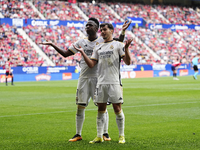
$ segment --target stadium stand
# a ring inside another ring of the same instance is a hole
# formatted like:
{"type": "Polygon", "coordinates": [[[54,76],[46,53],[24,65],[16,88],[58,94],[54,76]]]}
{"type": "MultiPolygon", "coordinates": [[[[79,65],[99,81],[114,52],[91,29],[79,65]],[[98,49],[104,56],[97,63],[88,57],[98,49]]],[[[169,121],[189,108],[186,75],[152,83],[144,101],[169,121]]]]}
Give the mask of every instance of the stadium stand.
{"type": "Polygon", "coordinates": [[[3,24],[0,27],[0,66],[4,66],[5,63],[9,57],[13,59],[11,59],[12,66],[41,66],[43,63],[44,62],[42,57],[39,56],[34,49],[22,36],[18,34],[17,29],[15,26],[11,26],[3,24]]]}
{"type": "Polygon", "coordinates": [[[34,3],[35,7],[47,18],[45,19],[50,19],[55,20],[53,19],[64,20],[73,20],[84,21],[84,19],[80,13],[74,8],[73,7],[71,3],[58,1],[47,1],[35,0],[34,3]]]}
{"type": "Polygon", "coordinates": [[[121,20],[116,17],[108,6],[104,3],[99,3],[95,4],[89,3],[78,3],[78,5],[80,8],[89,18],[92,17],[98,18],[100,22],[107,22],[111,23],[116,22],[114,23],[118,22],[121,22],[121,20]]]}
{"type": "Polygon", "coordinates": [[[160,13],[172,24],[195,24],[199,25],[200,23],[200,17],[199,13],[192,8],[174,6],[165,6],[157,5],[159,6],[155,6],[155,7],[159,13],[160,13]]]}
{"type": "Polygon", "coordinates": [[[6,18],[22,18],[26,19],[30,18],[35,19],[40,19],[39,15],[35,12],[29,4],[28,2],[20,0],[2,0],[4,1],[0,1],[0,8],[2,15],[6,18]]]}
{"type": "MultiPolygon", "coordinates": [[[[129,48],[129,49],[131,53],[131,61],[132,59],[131,63],[134,64],[151,64],[155,63],[158,59],[155,58],[149,51],[145,46],[144,43],[140,43],[137,39],[138,38],[134,38],[134,40],[131,44],[129,48]]],[[[122,29],[116,28],[115,27],[115,31],[113,36],[116,38],[118,37],[121,31],[120,30],[122,29]]],[[[128,39],[133,38],[133,37],[132,33],[127,31],[126,33],[125,40],[128,39]]],[[[123,62],[122,63],[123,65],[123,62]]]]}
{"type": "Polygon", "coordinates": [[[129,17],[144,18],[147,23],[168,23],[161,17],[160,17],[156,10],[152,6],[148,5],[136,4],[120,3],[109,3],[109,4],[114,11],[118,14],[120,15],[120,17],[125,19],[125,18],[129,17]]]}
{"type": "Polygon", "coordinates": [[[171,29],[159,30],[153,30],[142,28],[138,28],[140,29],[133,29],[134,34],[152,49],[160,56],[162,60],[161,63],[172,63],[173,57],[175,55],[179,55],[179,56],[181,59],[184,55],[187,59],[191,59],[193,53],[197,53],[196,52],[192,46],[187,42],[183,40],[184,39],[174,33],[171,29]]]}
{"type": "Polygon", "coordinates": [[[80,54],[76,54],[76,55],[65,58],[60,55],[50,46],[43,46],[39,44],[40,42],[49,41],[56,43],[57,46],[63,49],[67,49],[68,47],[72,45],[72,43],[76,41],[80,38],[79,34],[75,28],[74,27],[58,26],[33,26],[29,25],[29,26],[23,28],[25,31],[33,41],[41,47],[41,48],[50,59],[58,66],[73,66],[77,65],[77,61],[78,63],[80,59],[80,54]]]}
{"type": "Polygon", "coordinates": [[[190,29],[188,30],[183,30],[185,31],[181,30],[177,30],[176,32],[186,41],[190,44],[197,48],[199,51],[200,49],[200,31],[198,30],[190,29]]]}
{"type": "MultiPolygon", "coordinates": [[[[47,1],[37,0],[30,2],[23,0],[0,0],[0,13],[6,18],[41,19],[41,13],[46,19],[72,20],[85,21],[87,19],[83,16],[99,18],[100,22],[108,22],[112,23],[123,22],[126,17],[134,17],[143,18],[146,22],[146,28],[133,28],[131,33],[126,31],[126,38],[134,37],[134,41],[131,45],[130,50],[131,50],[132,64],[136,64],[171,63],[174,55],[178,55],[187,63],[189,63],[192,57],[200,50],[199,41],[199,31],[193,30],[179,30],[173,31],[170,29],[156,29],[152,30],[148,29],[148,23],[159,24],[200,24],[200,20],[199,9],[194,9],[189,7],[154,5],[133,4],[127,3],[100,3],[78,2],[77,5],[61,1],[47,1]],[[34,4],[35,8],[33,10],[33,6],[34,4]]],[[[52,47],[38,45],[38,43],[47,40],[51,40],[63,49],[67,49],[70,45],[81,37],[80,35],[85,34],[84,29],[78,30],[74,27],[58,26],[33,26],[29,25],[22,28],[27,34],[41,49],[50,59],[55,65],[68,66],[73,65],[71,66],[77,65],[81,57],[79,54],[66,58],[64,58],[55,51],[52,47]]],[[[21,35],[17,34],[16,27],[7,26],[2,24],[1,29],[0,37],[4,44],[0,43],[2,57],[0,59],[1,65],[5,63],[6,51],[10,54],[10,51],[17,53],[19,55],[11,56],[21,58],[14,62],[15,66],[20,65],[33,65],[29,62],[41,62],[36,65],[41,65],[43,60],[41,56],[39,56],[21,35]],[[5,33],[13,36],[17,46],[11,47],[9,42],[14,40],[7,37],[5,39],[5,33]],[[4,30],[5,26],[9,32],[4,30]],[[25,48],[29,50],[21,50],[25,48]]],[[[114,37],[118,37],[120,30],[116,28],[115,30],[114,37]]]]}

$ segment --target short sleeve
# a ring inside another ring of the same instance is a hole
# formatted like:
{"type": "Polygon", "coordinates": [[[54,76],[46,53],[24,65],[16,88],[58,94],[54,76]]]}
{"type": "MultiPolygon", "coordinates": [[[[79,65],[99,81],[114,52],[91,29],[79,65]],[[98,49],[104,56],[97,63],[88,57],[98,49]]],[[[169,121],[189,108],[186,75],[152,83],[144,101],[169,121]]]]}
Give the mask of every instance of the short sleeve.
{"type": "Polygon", "coordinates": [[[98,52],[96,48],[94,48],[93,53],[91,57],[92,60],[94,60],[98,61],[98,52]]]}
{"type": "MultiPolygon", "coordinates": [[[[78,52],[73,46],[74,45],[71,45],[68,50],[70,50],[73,54],[74,52],[74,54],[78,52]]],[[[73,44],[78,48],[80,48],[80,43],[79,45],[80,41],[80,40],[77,41],[73,44]]]]}
{"type": "Polygon", "coordinates": [[[125,55],[125,48],[124,43],[119,42],[119,47],[118,45],[119,49],[119,53],[120,57],[124,57],[125,55]]]}

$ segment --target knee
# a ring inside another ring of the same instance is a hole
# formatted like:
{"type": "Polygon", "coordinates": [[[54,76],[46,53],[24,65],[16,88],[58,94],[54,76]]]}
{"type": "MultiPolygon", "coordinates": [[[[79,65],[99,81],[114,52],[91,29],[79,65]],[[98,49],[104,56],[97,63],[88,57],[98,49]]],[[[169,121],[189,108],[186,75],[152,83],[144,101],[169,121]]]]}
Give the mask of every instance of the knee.
{"type": "Polygon", "coordinates": [[[76,115],[79,116],[84,116],[85,112],[85,107],[78,106],[76,115]]]}
{"type": "Polygon", "coordinates": [[[115,114],[119,114],[121,112],[121,108],[116,108],[118,109],[114,109],[115,113],[115,114]]]}
{"type": "Polygon", "coordinates": [[[121,109],[121,104],[113,104],[113,108],[115,112],[116,113],[120,113],[121,109]]]}
{"type": "Polygon", "coordinates": [[[99,104],[98,102],[98,111],[105,112],[106,110],[106,104],[99,104]]]}

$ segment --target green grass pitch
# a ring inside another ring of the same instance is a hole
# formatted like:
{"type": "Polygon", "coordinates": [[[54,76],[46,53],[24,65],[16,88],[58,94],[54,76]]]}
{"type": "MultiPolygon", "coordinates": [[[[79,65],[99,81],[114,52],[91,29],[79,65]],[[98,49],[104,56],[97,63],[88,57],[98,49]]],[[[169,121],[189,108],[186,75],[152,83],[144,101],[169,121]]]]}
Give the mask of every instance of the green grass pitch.
{"type": "Polygon", "coordinates": [[[0,83],[0,149],[3,150],[123,150],[200,150],[200,80],[193,80],[192,76],[179,77],[179,81],[173,81],[171,77],[149,78],[123,79],[124,104],[122,106],[125,116],[125,132],[126,144],[118,144],[118,131],[115,119],[115,115],[112,106],[108,106],[109,118],[109,131],[112,141],[94,144],[88,142],[96,137],[96,124],[97,108],[92,101],[86,109],[86,115],[82,133],[83,140],[76,142],[68,142],[68,140],[74,136],[76,131],[75,124],[75,117],[76,111],[75,96],[77,80],[63,81],[20,82],[16,82],[14,86],[5,86],[5,83],[0,83]]]}

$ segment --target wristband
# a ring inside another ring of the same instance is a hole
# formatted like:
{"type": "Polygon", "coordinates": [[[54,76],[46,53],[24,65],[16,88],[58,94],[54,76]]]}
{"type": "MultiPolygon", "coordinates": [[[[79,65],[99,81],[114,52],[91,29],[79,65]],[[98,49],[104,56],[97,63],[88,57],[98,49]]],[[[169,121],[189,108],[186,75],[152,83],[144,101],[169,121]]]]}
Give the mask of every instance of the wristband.
{"type": "Polygon", "coordinates": [[[125,35],[125,31],[123,29],[121,33],[123,35],[125,35]]]}

